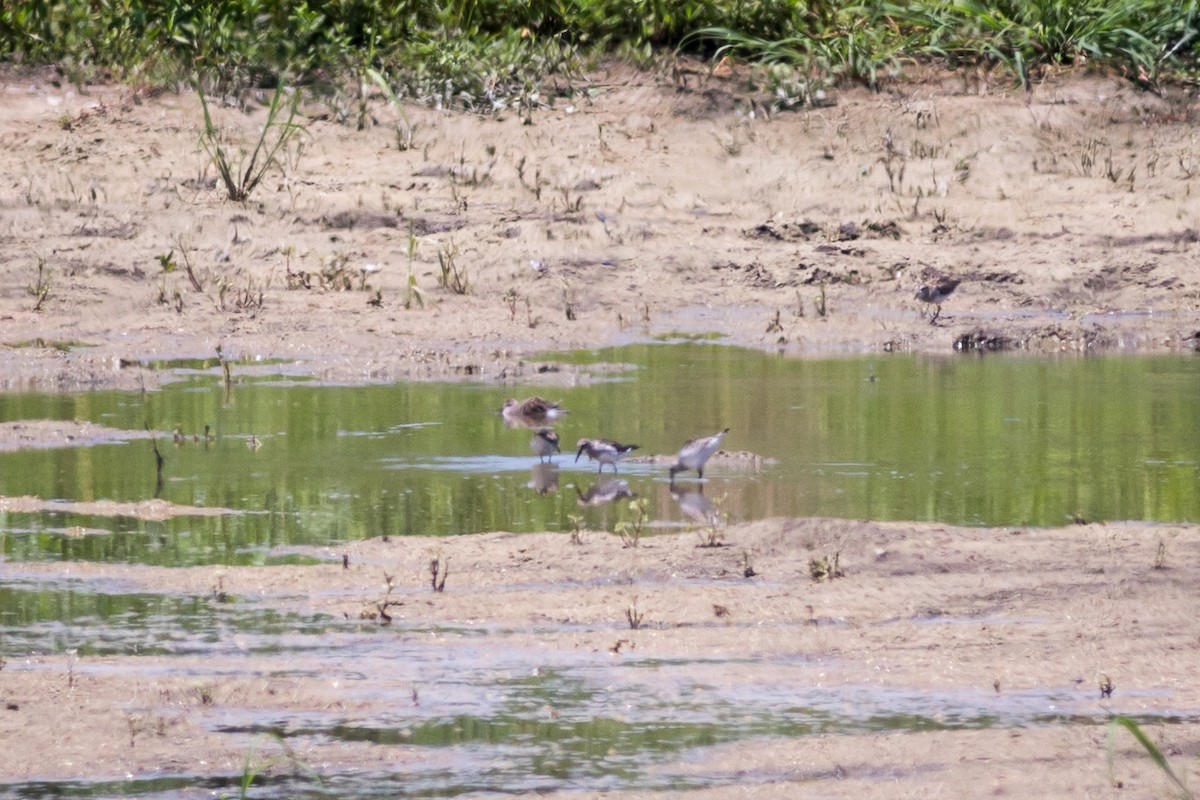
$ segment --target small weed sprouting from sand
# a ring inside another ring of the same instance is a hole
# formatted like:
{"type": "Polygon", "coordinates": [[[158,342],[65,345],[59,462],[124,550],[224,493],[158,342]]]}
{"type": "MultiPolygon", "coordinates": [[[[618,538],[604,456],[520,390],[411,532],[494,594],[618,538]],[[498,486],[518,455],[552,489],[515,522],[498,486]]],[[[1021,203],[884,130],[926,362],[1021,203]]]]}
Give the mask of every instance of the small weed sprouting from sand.
{"type": "Polygon", "coordinates": [[[742,554],[742,573],[745,578],[750,578],[754,577],[758,574],[755,570],[752,563],[749,551],[744,550],[742,554]]]}
{"type": "Polygon", "coordinates": [[[575,321],[577,318],[575,309],[578,301],[576,293],[574,288],[570,281],[564,279],[562,291],[564,310],[565,316],[568,321],[575,321]]]}
{"type": "Polygon", "coordinates": [[[559,192],[563,199],[564,212],[568,214],[577,214],[581,211],[584,197],[580,194],[572,198],[570,188],[566,186],[559,186],[559,192]]]}
{"type": "Polygon", "coordinates": [[[840,549],[818,559],[809,559],[810,576],[814,582],[832,581],[834,579],[843,577],[844,573],[840,567],[840,549]]]}
{"type": "Polygon", "coordinates": [[[32,310],[39,313],[45,302],[50,297],[51,283],[50,271],[46,268],[44,259],[39,258],[37,264],[37,274],[34,282],[26,286],[26,292],[36,299],[32,310]]]}
{"type": "Polygon", "coordinates": [[[701,541],[699,546],[703,548],[714,548],[724,546],[723,539],[728,515],[722,511],[726,498],[725,494],[711,500],[713,507],[707,518],[707,525],[697,531],[701,541]]]}
{"type": "Polygon", "coordinates": [[[582,515],[574,514],[570,514],[566,517],[571,524],[572,528],[570,540],[573,545],[583,545],[582,526],[584,519],[582,515]]]}
{"type": "Polygon", "coordinates": [[[536,200],[541,201],[542,190],[551,183],[542,177],[540,168],[535,169],[533,180],[532,182],[527,181],[525,173],[526,161],[526,157],[522,156],[518,161],[516,165],[516,169],[519,181],[522,186],[533,195],[536,200]]]}
{"type": "Polygon", "coordinates": [[[414,231],[413,223],[410,223],[408,232],[406,248],[407,262],[407,276],[403,298],[403,307],[407,310],[411,309],[414,302],[423,308],[424,304],[423,294],[418,284],[416,275],[413,270],[413,266],[419,243],[414,231]]]}
{"type": "MultiPolygon", "coordinates": [[[[189,257],[188,248],[185,243],[182,236],[177,236],[175,241],[184,264],[184,268],[190,283],[194,291],[201,294],[204,292],[203,286],[194,271],[189,257]]],[[[171,257],[175,251],[171,251],[168,255],[167,264],[164,264],[164,272],[168,272],[173,271],[174,266],[174,262],[171,257]],[[172,270],[167,269],[168,265],[172,266],[172,270]]],[[[160,263],[162,263],[161,256],[160,263]]]]}
{"type": "Polygon", "coordinates": [[[466,267],[458,265],[457,258],[459,252],[456,244],[452,240],[438,250],[438,259],[440,271],[438,279],[439,285],[455,294],[464,295],[469,291],[470,286],[468,274],[466,267]]]}
{"type": "Polygon", "coordinates": [[[1165,540],[1160,538],[1157,544],[1156,550],[1152,565],[1153,570],[1163,570],[1167,568],[1167,550],[1165,540]]]}
{"type": "Polygon", "coordinates": [[[815,305],[817,316],[821,318],[826,318],[828,311],[827,300],[826,283],[822,281],[819,285],[819,293],[815,305]]]}
{"type": "Polygon", "coordinates": [[[251,150],[240,149],[236,160],[232,160],[222,143],[222,137],[214,123],[203,91],[198,82],[193,84],[202,106],[204,127],[200,139],[200,144],[219,173],[229,199],[238,202],[245,202],[270,169],[276,167],[283,168],[282,158],[297,135],[305,132],[305,128],[297,120],[301,95],[297,92],[289,92],[282,82],[276,88],[258,139],[251,150]]]}
{"type": "Polygon", "coordinates": [[[638,547],[648,516],[646,511],[647,501],[644,496],[630,501],[627,508],[633,515],[633,520],[622,520],[615,525],[615,531],[620,537],[624,548],[638,547]]]}
{"type": "Polygon", "coordinates": [[[388,625],[392,620],[387,608],[402,605],[402,601],[394,599],[391,596],[395,588],[394,576],[384,572],[383,576],[385,584],[384,595],[374,602],[372,609],[363,609],[360,613],[360,619],[378,619],[381,625],[388,625]]]}
{"type": "Polygon", "coordinates": [[[518,303],[520,296],[516,289],[510,287],[505,293],[502,298],[508,308],[510,315],[510,322],[515,323],[518,303]]]}
{"type": "Polygon", "coordinates": [[[198,702],[203,706],[211,706],[215,704],[215,694],[216,686],[213,684],[205,684],[193,688],[193,692],[198,702]]]}
{"type": "Polygon", "coordinates": [[[892,194],[899,194],[903,188],[903,182],[907,164],[906,158],[896,147],[892,133],[890,129],[885,134],[883,142],[884,148],[884,153],[876,162],[882,164],[889,181],[889,189],[892,194]]]}
{"type": "Polygon", "coordinates": [[[630,629],[635,630],[639,629],[643,623],[644,613],[637,610],[637,599],[635,595],[630,605],[625,611],[625,615],[629,625],[630,629]]]}
{"type": "Polygon", "coordinates": [[[430,560],[431,587],[434,592],[439,593],[444,592],[445,584],[449,573],[448,558],[443,559],[436,555],[430,560]]]}
{"type": "Polygon", "coordinates": [[[1120,787],[1121,783],[1114,777],[1114,761],[1116,733],[1118,728],[1125,728],[1143,748],[1156,766],[1171,782],[1184,798],[1194,800],[1195,794],[1188,788],[1185,777],[1176,773],[1161,750],[1149,737],[1133,719],[1123,715],[1114,715],[1110,720],[1109,726],[1106,758],[1110,781],[1115,786],[1120,787]]]}

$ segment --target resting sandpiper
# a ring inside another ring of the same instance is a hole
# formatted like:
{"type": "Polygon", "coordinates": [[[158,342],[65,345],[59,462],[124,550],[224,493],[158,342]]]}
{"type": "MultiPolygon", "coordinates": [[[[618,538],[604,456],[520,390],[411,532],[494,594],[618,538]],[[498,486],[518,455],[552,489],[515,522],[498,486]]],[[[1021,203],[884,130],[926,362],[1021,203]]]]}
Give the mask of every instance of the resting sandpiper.
{"type": "Polygon", "coordinates": [[[539,456],[539,461],[543,461],[548,457],[552,458],[553,454],[560,451],[558,434],[552,429],[544,427],[536,430],[530,441],[530,446],[533,452],[539,456]]]}
{"type": "Polygon", "coordinates": [[[500,410],[501,416],[509,426],[523,426],[530,427],[541,426],[549,422],[554,422],[569,412],[558,404],[544,399],[538,396],[534,396],[524,401],[519,401],[514,398],[507,399],[500,410]]]}

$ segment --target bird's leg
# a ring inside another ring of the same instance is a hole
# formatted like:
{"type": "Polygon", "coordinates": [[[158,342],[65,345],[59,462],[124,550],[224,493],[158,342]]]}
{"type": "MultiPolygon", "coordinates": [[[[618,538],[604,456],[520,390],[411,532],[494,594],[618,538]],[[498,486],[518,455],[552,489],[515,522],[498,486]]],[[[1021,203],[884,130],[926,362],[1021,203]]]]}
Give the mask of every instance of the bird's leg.
{"type": "Polygon", "coordinates": [[[930,319],[930,324],[933,325],[939,317],[941,308],[940,304],[936,304],[934,312],[930,319]]]}

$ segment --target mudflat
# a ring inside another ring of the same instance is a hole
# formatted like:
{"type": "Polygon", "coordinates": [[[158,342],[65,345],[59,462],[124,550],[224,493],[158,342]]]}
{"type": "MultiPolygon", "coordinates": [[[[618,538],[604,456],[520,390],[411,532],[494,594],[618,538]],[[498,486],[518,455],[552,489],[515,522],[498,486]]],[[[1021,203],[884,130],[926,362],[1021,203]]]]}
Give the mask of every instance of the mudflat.
{"type": "MultiPolygon", "coordinates": [[[[821,108],[775,113],[736,77],[686,67],[664,77],[616,66],[589,75],[586,91],[522,120],[374,104],[372,124],[360,131],[320,104],[303,106],[304,136],[244,204],[228,201],[199,142],[202,116],[195,96],[104,86],[77,90],[42,76],[6,76],[0,134],[1,388],[8,391],[154,387],[150,360],[215,356],[281,359],[281,369],[338,381],[454,380],[539,382],[538,353],[676,335],[708,335],[793,356],[895,352],[1163,353],[1193,351],[1197,333],[1200,150],[1194,140],[1195,103],[1182,93],[1153,96],[1115,79],[1075,74],[1022,92],[960,76],[930,76],[881,91],[837,90],[821,108]],[[920,286],[959,280],[938,311],[916,298],[920,286]]],[[[370,539],[308,553],[328,563],[308,566],[160,568],[114,564],[0,562],[0,579],[114,581],[132,591],[165,592],[332,618],[375,656],[355,663],[369,683],[248,651],[214,656],[8,656],[0,672],[0,782],[241,775],[249,752],[267,774],[306,765],[318,774],[401,771],[443,756],[420,744],[289,736],[287,760],[274,739],[221,724],[253,711],[281,720],[326,714],[366,725],[386,712],[424,719],[450,713],[447,684],[404,662],[406,642],[419,636],[466,660],[468,638],[537,666],[567,660],[606,678],[618,694],[634,679],[651,700],[710,686],[718,698],[787,697],[905,708],[946,698],[943,725],[746,736],[646,758],[642,768],[700,796],[1166,796],[1172,785],[1127,733],[1110,740],[1106,713],[1133,714],[1180,772],[1200,753],[1194,650],[1200,638],[1194,607],[1200,527],[1129,522],[1054,529],[957,529],[935,524],[775,518],[729,527],[719,548],[692,534],[644,537],[636,548],[605,532],[472,535],[431,541],[370,539]],[[429,588],[430,558],[451,565],[444,592],[429,588]],[[841,577],[815,581],[813,565],[837,554],[841,577]],[[977,725],[953,717],[962,706],[982,710],[977,725]]],[[[32,447],[126,435],[87,425],[29,422],[0,427],[0,448],[32,447]]],[[[266,111],[215,108],[229,142],[252,144],[266,111]]],[[[89,511],[134,516],[199,513],[148,500],[128,507],[97,500],[89,511]]],[[[49,498],[2,498],[4,508],[43,509],[49,498]]],[[[551,722],[562,712],[548,703],[536,716],[551,722]]]]}

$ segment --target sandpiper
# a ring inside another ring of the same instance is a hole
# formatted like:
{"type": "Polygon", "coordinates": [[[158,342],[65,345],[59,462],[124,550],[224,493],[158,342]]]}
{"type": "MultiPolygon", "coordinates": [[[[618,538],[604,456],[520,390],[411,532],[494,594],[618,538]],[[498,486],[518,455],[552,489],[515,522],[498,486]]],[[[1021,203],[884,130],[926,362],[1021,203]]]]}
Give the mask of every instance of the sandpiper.
{"type": "Polygon", "coordinates": [[[510,398],[505,401],[499,412],[506,423],[511,426],[522,425],[529,427],[540,426],[557,420],[569,412],[558,404],[544,399],[539,396],[535,396],[523,401],[519,401],[514,398],[510,398]]]}
{"type": "Polygon", "coordinates": [[[930,324],[934,324],[940,313],[941,305],[954,291],[960,283],[960,279],[945,278],[934,284],[924,284],[918,287],[915,298],[921,301],[935,306],[935,310],[930,319],[930,324]]]}
{"type": "Polygon", "coordinates": [[[684,444],[678,454],[676,463],[670,467],[670,475],[672,482],[677,471],[696,470],[699,477],[703,479],[703,469],[706,462],[718,449],[724,436],[730,431],[728,427],[718,433],[711,436],[693,439],[684,444]]]}
{"type": "Polygon", "coordinates": [[[577,462],[582,454],[586,453],[590,459],[599,462],[598,474],[602,469],[604,464],[612,464],[614,473],[617,473],[617,462],[634,450],[639,449],[637,444],[621,444],[613,440],[600,438],[592,439],[582,438],[577,443],[578,448],[575,461],[577,462]]]}
{"type": "Polygon", "coordinates": [[[533,452],[539,456],[539,461],[543,461],[548,457],[552,458],[553,453],[560,452],[559,441],[559,436],[553,429],[544,427],[536,430],[530,441],[530,446],[533,452]]]}

